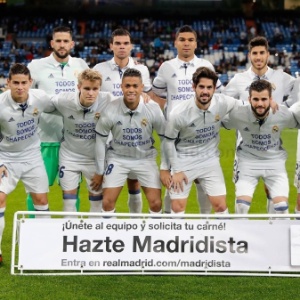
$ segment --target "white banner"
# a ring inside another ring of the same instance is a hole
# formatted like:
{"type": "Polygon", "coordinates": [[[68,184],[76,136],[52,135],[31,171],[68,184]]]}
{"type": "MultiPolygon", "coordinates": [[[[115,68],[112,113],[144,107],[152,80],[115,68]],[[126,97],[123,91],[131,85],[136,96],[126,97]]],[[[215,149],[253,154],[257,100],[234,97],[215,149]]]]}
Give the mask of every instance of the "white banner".
{"type": "Polygon", "coordinates": [[[24,218],[18,221],[19,231],[19,247],[17,263],[16,267],[20,270],[52,270],[131,271],[136,270],[145,271],[277,271],[300,272],[300,223],[296,220],[243,220],[233,219],[229,220],[215,219],[210,220],[198,219],[93,219],[69,219],[60,218],[38,219],[24,218]]]}

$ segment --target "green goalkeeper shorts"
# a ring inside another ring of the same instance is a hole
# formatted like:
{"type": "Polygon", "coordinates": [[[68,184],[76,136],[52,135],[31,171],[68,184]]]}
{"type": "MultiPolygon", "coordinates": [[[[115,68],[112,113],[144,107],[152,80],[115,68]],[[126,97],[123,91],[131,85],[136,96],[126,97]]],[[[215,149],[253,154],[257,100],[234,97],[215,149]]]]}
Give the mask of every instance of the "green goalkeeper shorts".
{"type": "Polygon", "coordinates": [[[60,143],[55,142],[51,143],[47,142],[42,142],[41,145],[41,151],[49,181],[49,186],[52,186],[58,173],[59,157],[59,153],[60,143]]]}

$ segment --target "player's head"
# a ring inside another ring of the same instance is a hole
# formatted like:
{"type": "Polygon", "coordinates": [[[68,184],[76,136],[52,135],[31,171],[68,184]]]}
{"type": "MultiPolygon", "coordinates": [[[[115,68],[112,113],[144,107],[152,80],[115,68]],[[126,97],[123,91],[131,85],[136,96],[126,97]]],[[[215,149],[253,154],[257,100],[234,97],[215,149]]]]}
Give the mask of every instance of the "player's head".
{"type": "Polygon", "coordinates": [[[31,86],[32,82],[31,76],[28,67],[23,64],[17,63],[16,63],[11,66],[8,76],[8,81],[7,79],[8,86],[11,91],[11,95],[14,101],[21,103],[25,102],[28,98],[28,93],[31,86]]]}
{"type": "Polygon", "coordinates": [[[267,81],[262,79],[263,80],[257,80],[252,82],[249,89],[249,100],[252,110],[254,114],[257,118],[261,119],[265,118],[268,114],[269,112],[272,99],[272,87],[271,83],[267,81]]]}
{"type": "Polygon", "coordinates": [[[248,57],[252,65],[252,69],[255,73],[267,71],[267,65],[269,57],[269,47],[268,42],[266,38],[261,36],[258,36],[250,40],[248,47],[249,50],[248,57]]]}
{"type": "Polygon", "coordinates": [[[177,50],[179,59],[186,61],[190,60],[194,57],[194,53],[197,47],[197,33],[193,30],[191,26],[187,25],[183,25],[185,26],[180,27],[176,33],[175,38],[175,42],[174,44],[177,50]]]}
{"type": "Polygon", "coordinates": [[[206,67],[199,67],[194,73],[192,78],[193,84],[193,89],[195,92],[196,103],[198,107],[207,109],[208,108],[216,88],[217,80],[218,82],[218,77],[216,73],[210,69],[206,67]]]}
{"type": "Polygon", "coordinates": [[[111,36],[110,43],[110,48],[113,52],[114,53],[114,57],[118,59],[125,59],[129,57],[131,53],[132,47],[132,42],[130,33],[125,29],[121,28],[117,28],[119,29],[114,30],[111,36]]]}
{"type": "Polygon", "coordinates": [[[142,76],[141,72],[136,69],[132,68],[128,68],[123,74],[121,86],[124,97],[124,102],[126,106],[132,110],[136,109],[139,103],[140,97],[143,91],[144,86],[142,80],[142,76]]]}
{"type": "Polygon", "coordinates": [[[96,100],[98,96],[100,89],[102,81],[102,77],[100,73],[98,71],[91,69],[87,69],[78,74],[78,79],[79,101],[82,106],[87,107],[91,106],[96,100]]]}
{"type": "Polygon", "coordinates": [[[74,46],[74,42],[72,38],[72,31],[70,27],[65,26],[62,26],[54,28],[52,35],[52,39],[50,43],[53,51],[54,57],[60,62],[67,61],[72,49],[74,46]]]}

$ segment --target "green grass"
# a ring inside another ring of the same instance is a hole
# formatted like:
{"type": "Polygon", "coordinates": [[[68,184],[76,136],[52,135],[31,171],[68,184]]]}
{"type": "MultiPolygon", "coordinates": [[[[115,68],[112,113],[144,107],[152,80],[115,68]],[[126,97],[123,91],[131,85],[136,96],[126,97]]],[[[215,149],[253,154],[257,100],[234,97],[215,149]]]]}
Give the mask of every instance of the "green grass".
{"type": "MultiPolygon", "coordinates": [[[[22,184],[19,184],[16,190],[8,196],[6,215],[6,226],[2,244],[2,249],[5,261],[0,270],[0,278],[1,282],[0,295],[0,300],[27,299],[142,299],[242,299],[298,299],[299,279],[293,278],[248,277],[186,276],[178,275],[170,276],[82,276],[14,276],[10,275],[12,223],[14,211],[26,210],[25,201],[26,196],[22,184]]],[[[221,153],[221,160],[227,187],[227,200],[230,212],[234,212],[234,186],[232,182],[232,172],[235,137],[235,132],[222,130],[220,147],[221,153]]],[[[284,147],[288,150],[289,156],[287,163],[287,168],[290,181],[290,213],[294,209],[296,197],[296,191],[293,185],[296,151],[296,136],[297,130],[287,130],[283,132],[284,147]]],[[[262,182],[260,183],[255,193],[251,209],[251,213],[266,213],[266,200],[264,195],[262,182]]],[[[50,210],[62,210],[62,200],[60,188],[56,185],[51,188],[49,196],[50,210]]],[[[117,204],[117,211],[122,212],[127,212],[127,188],[124,188],[117,204]]],[[[198,213],[198,208],[195,197],[195,189],[193,188],[188,202],[187,213],[198,213]]],[[[87,191],[83,182],[81,189],[81,211],[88,211],[87,191]]],[[[143,212],[147,212],[147,204],[144,198],[143,212]]],[[[279,253],[281,249],[273,249],[279,253]]]]}

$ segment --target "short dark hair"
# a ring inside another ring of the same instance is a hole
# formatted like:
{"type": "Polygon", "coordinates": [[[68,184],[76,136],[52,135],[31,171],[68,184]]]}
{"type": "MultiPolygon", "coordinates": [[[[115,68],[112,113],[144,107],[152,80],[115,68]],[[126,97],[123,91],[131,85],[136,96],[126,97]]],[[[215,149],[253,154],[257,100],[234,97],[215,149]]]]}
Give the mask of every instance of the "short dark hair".
{"type": "Polygon", "coordinates": [[[269,51],[269,47],[268,42],[266,38],[262,36],[258,36],[250,40],[249,44],[248,45],[248,49],[250,53],[251,51],[254,47],[261,46],[265,47],[267,51],[269,51]]]}
{"type": "Polygon", "coordinates": [[[258,80],[256,80],[252,82],[249,88],[249,95],[251,98],[252,91],[263,92],[261,91],[268,90],[270,98],[272,95],[272,86],[270,82],[266,80],[262,79],[258,80]]]}
{"type": "Polygon", "coordinates": [[[55,28],[54,28],[52,32],[52,37],[53,37],[55,33],[61,32],[65,32],[70,34],[71,38],[74,38],[72,37],[73,33],[71,28],[67,26],[59,26],[55,28]]]}
{"type": "Polygon", "coordinates": [[[214,87],[216,86],[218,79],[218,77],[216,73],[212,70],[206,67],[200,67],[198,68],[197,68],[193,75],[192,79],[194,86],[197,86],[201,78],[207,78],[212,80],[213,82],[214,87]]]}
{"type": "Polygon", "coordinates": [[[123,76],[122,79],[126,77],[137,77],[141,79],[142,81],[142,75],[140,71],[136,69],[132,68],[127,68],[129,69],[126,69],[124,73],[123,72],[123,76]]]}
{"type": "Polygon", "coordinates": [[[110,39],[110,43],[113,44],[114,37],[117,36],[129,36],[130,40],[130,43],[132,43],[132,40],[131,35],[129,31],[123,28],[118,28],[113,31],[110,39]]]}
{"type": "Polygon", "coordinates": [[[181,27],[177,30],[175,37],[177,39],[180,33],[190,32],[194,34],[196,41],[197,39],[197,34],[195,30],[190,26],[189,25],[185,25],[181,27]]]}
{"type": "Polygon", "coordinates": [[[8,73],[8,78],[11,79],[13,75],[19,75],[17,74],[28,75],[29,77],[30,80],[31,78],[31,76],[30,71],[26,65],[19,63],[14,63],[10,68],[9,75],[8,73]]]}

